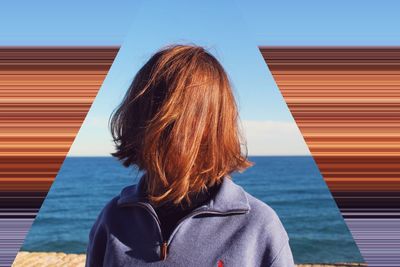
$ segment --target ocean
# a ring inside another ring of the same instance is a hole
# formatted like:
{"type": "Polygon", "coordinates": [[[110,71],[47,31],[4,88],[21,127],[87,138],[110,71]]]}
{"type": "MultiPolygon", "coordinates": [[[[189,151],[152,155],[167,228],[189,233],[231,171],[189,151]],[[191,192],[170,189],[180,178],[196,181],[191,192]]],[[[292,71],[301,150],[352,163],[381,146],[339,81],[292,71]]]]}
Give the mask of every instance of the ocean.
{"type": "MultiPolygon", "coordinates": [[[[248,157],[255,165],[241,174],[237,173],[233,174],[233,179],[252,195],[267,203],[276,211],[284,225],[290,237],[290,243],[296,263],[324,263],[347,262],[363,262],[361,255],[325,183],[322,178],[312,157],[304,156],[276,157],[268,156],[248,157]]],[[[95,219],[103,206],[125,186],[135,183],[140,175],[135,168],[125,168],[113,157],[67,157],[63,164],[29,233],[21,250],[26,251],[54,251],[70,253],[85,253],[89,231],[95,219]]]]}

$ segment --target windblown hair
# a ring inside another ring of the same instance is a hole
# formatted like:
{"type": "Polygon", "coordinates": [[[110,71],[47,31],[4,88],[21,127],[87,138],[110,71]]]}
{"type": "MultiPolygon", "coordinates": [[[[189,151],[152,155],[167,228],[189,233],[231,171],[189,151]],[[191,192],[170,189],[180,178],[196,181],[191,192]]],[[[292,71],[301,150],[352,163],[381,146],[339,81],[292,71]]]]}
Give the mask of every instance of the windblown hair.
{"type": "Polygon", "coordinates": [[[178,205],[185,200],[190,203],[189,195],[200,191],[221,181],[222,177],[227,176],[236,171],[241,172],[252,165],[242,151],[241,137],[238,126],[238,111],[234,96],[227,75],[217,59],[202,47],[191,45],[174,45],[165,48],[154,54],[137,73],[121,104],[114,110],[110,122],[110,128],[117,150],[111,155],[121,160],[124,166],[136,165],[141,170],[145,172],[146,190],[150,201],[157,206],[168,201],[178,205]]]}

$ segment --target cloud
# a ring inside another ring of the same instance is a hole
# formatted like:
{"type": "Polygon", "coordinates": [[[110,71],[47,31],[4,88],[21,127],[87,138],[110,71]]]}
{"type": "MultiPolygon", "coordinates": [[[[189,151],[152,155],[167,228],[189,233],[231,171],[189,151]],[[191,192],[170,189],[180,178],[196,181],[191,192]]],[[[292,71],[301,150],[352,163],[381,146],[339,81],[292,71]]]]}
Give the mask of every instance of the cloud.
{"type": "Polygon", "coordinates": [[[258,121],[246,120],[242,122],[242,132],[247,141],[248,155],[310,155],[309,150],[295,122],[264,121],[258,121]]]}
{"type": "MultiPolygon", "coordinates": [[[[247,142],[248,155],[311,155],[297,126],[294,122],[264,121],[258,121],[246,120],[241,122],[241,130],[247,142]]],[[[88,117],[78,134],[76,139],[69,152],[69,156],[108,156],[114,151],[114,147],[110,133],[107,127],[108,117],[88,117]]]]}

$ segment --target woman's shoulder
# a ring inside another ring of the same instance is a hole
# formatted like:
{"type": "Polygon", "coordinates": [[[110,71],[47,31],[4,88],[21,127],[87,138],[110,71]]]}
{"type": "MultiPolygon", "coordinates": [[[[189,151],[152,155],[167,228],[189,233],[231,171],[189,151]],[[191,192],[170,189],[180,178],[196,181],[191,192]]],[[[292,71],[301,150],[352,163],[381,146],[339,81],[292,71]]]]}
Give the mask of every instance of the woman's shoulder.
{"type": "Polygon", "coordinates": [[[260,216],[265,218],[268,220],[274,220],[279,219],[277,214],[276,212],[270,205],[259,199],[254,196],[246,191],[245,192],[246,196],[248,200],[250,208],[252,212],[252,215],[257,217],[260,216]]]}
{"type": "Polygon", "coordinates": [[[242,221],[242,226],[245,225],[245,232],[254,239],[256,239],[257,246],[257,250],[265,256],[265,262],[269,262],[268,266],[276,259],[282,262],[281,256],[287,262],[278,266],[294,266],[290,250],[289,241],[289,237],[277,212],[269,205],[249,193],[242,188],[245,194],[249,206],[249,210],[243,218],[246,221],[242,221]]]}
{"type": "Polygon", "coordinates": [[[255,228],[262,232],[264,235],[278,237],[284,241],[288,241],[288,236],[280,218],[275,210],[271,206],[245,191],[245,193],[249,203],[250,209],[248,213],[248,220],[250,225],[255,228]]]}

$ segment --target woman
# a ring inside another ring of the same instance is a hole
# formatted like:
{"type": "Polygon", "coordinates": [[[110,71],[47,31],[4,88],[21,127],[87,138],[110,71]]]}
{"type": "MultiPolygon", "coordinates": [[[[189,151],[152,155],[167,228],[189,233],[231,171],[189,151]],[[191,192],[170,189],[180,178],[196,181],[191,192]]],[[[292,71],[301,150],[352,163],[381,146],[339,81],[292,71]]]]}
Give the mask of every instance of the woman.
{"type": "Polygon", "coordinates": [[[126,187],[106,205],[98,217],[90,232],[86,266],[267,266],[284,267],[294,265],[287,234],[275,212],[266,204],[247,193],[244,189],[232,181],[230,174],[236,171],[242,171],[252,165],[242,153],[238,124],[238,112],[233,93],[226,73],[216,58],[201,47],[189,45],[174,45],[161,50],[152,56],[136,75],[122,102],[113,114],[110,125],[113,138],[116,145],[116,152],[112,154],[127,167],[133,165],[137,166],[143,174],[138,184],[126,187]]]}

